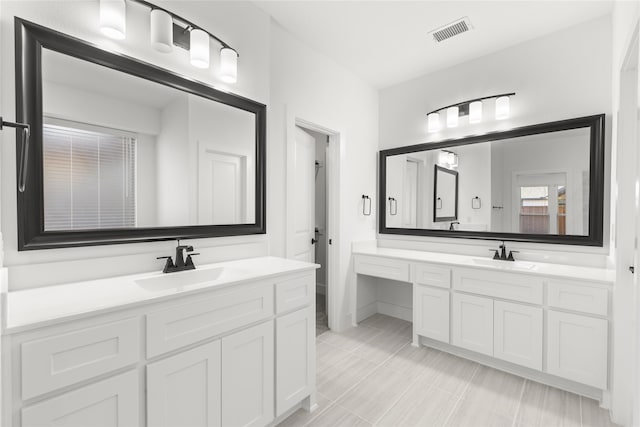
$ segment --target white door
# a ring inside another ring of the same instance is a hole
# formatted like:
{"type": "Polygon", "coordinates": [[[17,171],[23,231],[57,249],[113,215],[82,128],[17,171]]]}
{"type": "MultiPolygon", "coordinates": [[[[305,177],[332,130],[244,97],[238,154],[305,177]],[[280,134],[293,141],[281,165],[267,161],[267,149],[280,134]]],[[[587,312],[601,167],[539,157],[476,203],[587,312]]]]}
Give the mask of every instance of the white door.
{"type": "Polygon", "coordinates": [[[222,338],[222,425],[226,427],[253,426],[266,426],[274,419],[274,337],[273,322],[269,321],[238,333],[222,338]]]}
{"type": "Polygon", "coordinates": [[[138,371],[135,370],[98,382],[27,407],[22,410],[22,426],[49,426],[72,427],[102,426],[109,427],[135,426],[140,424],[139,409],[138,371]]]}
{"type": "Polygon", "coordinates": [[[443,289],[438,289],[415,284],[415,289],[414,298],[415,302],[414,306],[416,311],[415,315],[414,326],[416,334],[422,336],[449,343],[449,319],[450,291],[443,289]]]}
{"type": "Polygon", "coordinates": [[[160,361],[152,363],[147,366],[147,417],[149,426],[160,427],[171,427],[181,425],[209,427],[220,426],[221,418],[221,368],[220,341],[218,340],[160,361]]]}
{"type": "Polygon", "coordinates": [[[601,389],[607,389],[608,320],[548,310],[547,315],[547,372],[552,374],[601,389]]]}
{"type": "Polygon", "coordinates": [[[494,357],[537,370],[542,370],[543,316],[542,308],[534,307],[499,301],[494,301],[494,357]]]}
{"type": "Polygon", "coordinates": [[[311,394],[315,387],[315,358],[310,350],[315,344],[315,312],[313,307],[307,307],[276,319],[276,340],[277,344],[276,367],[276,416],[280,416],[311,394]]]}
{"type": "Polygon", "coordinates": [[[288,230],[288,247],[287,252],[288,258],[309,262],[315,262],[315,245],[311,242],[315,237],[315,148],[316,141],[313,136],[296,126],[295,130],[294,163],[292,167],[293,171],[292,175],[287,177],[290,182],[292,191],[288,193],[292,199],[288,230]]]}
{"type": "Polygon", "coordinates": [[[200,148],[199,156],[198,185],[198,224],[241,224],[247,222],[246,215],[246,156],[229,153],[223,153],[215,151],[203,144],[200,148]]]}
{"type": "Polygon", "coordinates": [[[477,352],[489,355],[493,355],[493,300],[488,298],[483,298],[465,294],[453,293],[452,340],[452,344],[477,352]]]}

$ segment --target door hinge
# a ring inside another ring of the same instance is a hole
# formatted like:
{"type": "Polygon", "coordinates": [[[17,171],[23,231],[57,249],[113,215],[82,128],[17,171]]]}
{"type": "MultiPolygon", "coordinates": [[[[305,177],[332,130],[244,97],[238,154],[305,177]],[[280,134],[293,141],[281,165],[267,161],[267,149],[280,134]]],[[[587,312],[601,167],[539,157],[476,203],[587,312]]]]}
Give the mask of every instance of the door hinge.
{"type": "Polygon", "coordinates": [[[329,245],[332,245],[332,239],[329,239],[328,241],[329,245]]]}
{"type": "Polygon", "coordinates": [[[635,274],[635,267],[633,266],[629,266],[629,271],[633,274],[635,274]]]}

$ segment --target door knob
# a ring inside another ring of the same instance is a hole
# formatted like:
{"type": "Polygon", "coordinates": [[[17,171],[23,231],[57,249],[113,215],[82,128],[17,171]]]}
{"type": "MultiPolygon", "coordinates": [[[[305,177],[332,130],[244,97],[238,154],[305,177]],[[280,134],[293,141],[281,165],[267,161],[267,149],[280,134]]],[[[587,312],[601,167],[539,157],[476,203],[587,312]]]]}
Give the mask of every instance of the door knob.
{"type": "Polygon", "coordinates": [[[319,241],[314,238],[311,239],[311,244],[315,244],[319,241]]]}

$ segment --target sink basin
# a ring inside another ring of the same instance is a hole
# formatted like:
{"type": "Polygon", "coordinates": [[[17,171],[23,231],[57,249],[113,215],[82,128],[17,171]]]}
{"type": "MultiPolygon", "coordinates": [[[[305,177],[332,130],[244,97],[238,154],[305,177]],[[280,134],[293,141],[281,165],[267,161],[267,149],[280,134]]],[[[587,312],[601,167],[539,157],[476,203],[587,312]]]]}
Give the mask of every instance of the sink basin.
{"type": "Polygon", "coordinates": [[[214,268],[200,269],[156,275],[135,280],[136,284],[146,289],[153,290],[158,290],[181,287],[214,282],[218,280],[225,279],[239,278],[242,275],[243,271],[239,269],[227,267],[216,267],[214,268]]]}
{"type": "Polygon", "coordinates": [[[471,262],[476,265],[487,266],[499,269],[508,270],[532,271],[538,268],[536,264],[522,261],[506,261],[490,259],[480,258],[472,258],[471,262]]]}

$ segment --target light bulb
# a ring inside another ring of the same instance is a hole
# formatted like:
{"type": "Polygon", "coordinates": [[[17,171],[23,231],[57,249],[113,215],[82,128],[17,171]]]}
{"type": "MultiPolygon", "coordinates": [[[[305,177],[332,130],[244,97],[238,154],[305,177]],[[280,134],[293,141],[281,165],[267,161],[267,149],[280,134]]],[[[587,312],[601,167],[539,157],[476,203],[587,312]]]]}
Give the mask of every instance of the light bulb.
{"type": "Polygon", "coordinates": [[[510,101],[508,96],[503,96],[496,99],[495,110],[495,118],[498,120],[505,119],[509,117],[510,109],[510,101]]]}
{"type": "Polygon", "coordinates": [[[228,83],[236,83],[237,79],[237,61],[238,55],[236,51],[228,47],[223,47],[220,51],[220,78],[223,82],[228,83]]]}
{"type": "Polygon", "coordinates": [[[190,61],[193,66],[200,68],[208,68],[209,66],[210,55],[209,40],[209,36],[205,31],[198,29],[192,29],[190,32],[190,61]]]}
{"type": "Polygon", "coordinates": [[[447,127],[454,127],[458,126],[459,111],[459,107],[458,106],[455,106],[447,108],[447,127]]]}
{"type": "Polygon", "coordinates": [[[114,39],[124,39],[126,34],[126,7],[125,0],[100,0],[100,31],[105,35],[114,39]]]}
{"type": "Polygon", "coordinates": [[[433,112],[435,113],[430,113],[427,117],[428,122],[427,127],[427,131],[430,132],[436,132],[441,129],[440,128],[440,114],[437,112],[433,112]]]}
{"type": "Polygon", "coordinates": [[[469,104],[469,123],[477,123],[481,122],[482,118],[482,101],[474,101],[469,104]]]}
{"type": "Polygon", "coordinates": [[[173,47],[173,21],[170,14],[160,9],[152,9],[150,15],[150,41],[153,48],[164,53],[168,53],[172,51],[173,47]]]}

